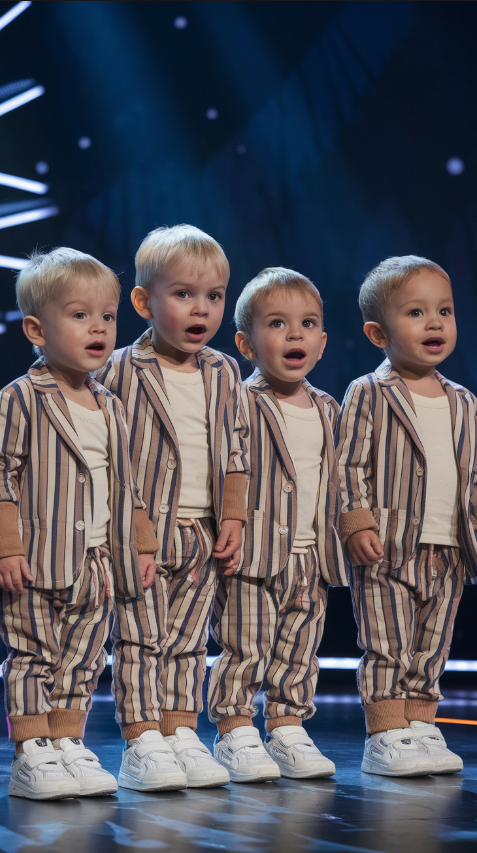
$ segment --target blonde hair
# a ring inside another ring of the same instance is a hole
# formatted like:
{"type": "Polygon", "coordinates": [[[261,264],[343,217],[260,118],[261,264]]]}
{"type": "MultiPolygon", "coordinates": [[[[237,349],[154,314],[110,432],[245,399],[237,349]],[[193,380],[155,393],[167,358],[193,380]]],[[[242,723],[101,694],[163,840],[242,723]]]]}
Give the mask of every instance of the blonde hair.
{"type": "Polygon", "coordinates": [[[415,275],[421,271],[426,269],[444,277],[450,282],[449,276],[438,264],[423,257],[413,255],[388,257],[369,272],[360,288],[359,299],[359,305],[361,309],[364,322],[372,322],[383,323],[386,303],[392,293],[411,279],[415,275]]]}
{"type": "Polygon", "coordinates": [[[311,295],[318,302],[323,320],[323,303],[319,292],[315,285],[307,278],[296,271],[281,267],[265,268],[245,286],[237,301],[234,315],[234,319],[237,330],[245,333],[247,337],[251,337],[254,313],[259,305],[269,296],[280,291],[288,293],[294,292],[303,295],[311,295]]]}
{"type": "Polygon", "coordinates": [[[151,231],[141,244],[136,254],[136,286],[149,289],[155,277],[164,272],[169,265],[184,261],[189,261],[202,266],[214,264],[220,274],[229,279],[229,264],[222,248],[210,235],[191,225],[182,224],[171,227],[164,226],[151,231]]]}
{"type": "Polygon", "coordinates": [[[101,279],[107,280],[119,302],[120,296],[120,286],[118,278],[112,270],[93,257],[89,255],[68,247],[59,247],[47,253],[35,252],[31,255],[27,264],[19,273],[16,280],[16,291],[17,303],[24,316],[30,315],[39,319],[47,303],[62,289],[70,284],[74,283],[74,279],[79,277],[97,281],[101,279]]]}

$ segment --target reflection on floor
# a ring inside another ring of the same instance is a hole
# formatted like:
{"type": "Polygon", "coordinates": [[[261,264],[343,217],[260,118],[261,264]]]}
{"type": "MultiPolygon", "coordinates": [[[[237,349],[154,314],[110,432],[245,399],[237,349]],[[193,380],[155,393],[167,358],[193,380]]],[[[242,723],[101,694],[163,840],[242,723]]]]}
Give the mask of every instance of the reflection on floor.
{"type": "MultiPolygon", "coordinates": [[[[362,853],[472,853],[477,850],[477,727],[449,724],[441,726],[450,746],[464,756],[464,774],[395,780],[360,773],[364,734],[362,712],[354,694],[323,695],[317,698],[317,711],[307,728],[324,753],[337,763],[336,778],[297,782],[286,780],[258,785],[230,785],[226,788],[144,795],[121,789],[116,797],[68,800],[40,804],[7,796],[12,749],[3,728],[0,743],[0,852],[5,853],[32,853],[43,850],[55,853],[100,853],[152,850],[167,853],[192,853],[222,850],[232,853],[300,853],[311,851],[362,853]]],[[[89,718],[87,744],[98,753],[104,766],[113,773],[119,771],[121,744],[107,687],[103,682],[89,718]]],[[[439,712],[443,717],[477,720],[477,692],[450,691],[439,712]]],[[[198,733],[210,748],[215,732],[205,718],[198,733]]]]}

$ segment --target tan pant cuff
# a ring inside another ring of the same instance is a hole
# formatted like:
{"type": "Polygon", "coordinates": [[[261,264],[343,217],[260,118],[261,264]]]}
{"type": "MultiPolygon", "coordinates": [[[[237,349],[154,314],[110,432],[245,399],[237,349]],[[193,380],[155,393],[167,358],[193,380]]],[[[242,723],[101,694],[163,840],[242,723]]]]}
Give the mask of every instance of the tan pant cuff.
{"type": "Polygon", "coordinates": [[[160,725],[160,730],[163,736],[166,737],[175,734],[175,728],[182,726],[190,728],[194,731],[197,729],[198,721],[198,714],[194,712],[178,711],[173,711],[163,710],[163,716],[160,725]]]}
{"type": "Polygon", "coordinates": [[[297,726],[302,726],[302,718],[295,716],[282,716],[284,717],[279,717],[267,719],[266,724],[266,729],[269,734],[273,729],[278,727],[290,725],[297,726]]]}
{"type": "Polygon", "coordinates": [[[428,701],[420,699],[410,699],[406,698],[405,703],[405,717],[408,722],[415,721],[421,721],[434,725],[435,718],[438,707],[438,700],[428,701]]]}
{"type": "Polygon", "coordinates": [[[79,710],[54,708],[48,713],[51,740],[66,737],[74,737],[82,739],[84,735],[84,730],[87,718],[87,712],[79,710]]]}
{"type": "Polygon", "coordinates": [[[367,733],[370,735],[383,731],[401,728],[409,728],[409,723],[406,718],[405,713],[405,706],[406,700],[402,699],[395,699],[391,700],[384,700],[364,706],[367,733]]]}
{"type": "Polygon", "coordinates": [[[122,737],[126,742],[137,738],[146,731],[152,730],[161,731],[161,724],[157,721],[143,721],[126,725],[121,728],[121,733],[122,737]]]}
{"type": "Polygon", "coordinates": [[[34,715],[15,716],[7,718],[9,731],[9,738],[16,743],[22,742],[34,738],[51,738],[49,720],[49,715],[45,712],[44,714],[34,715]]]}
{"type": "Polygon", "coordinates": [[[218,732],[220,737],[236,728],[244,726],[253,727],[253,723],[251,718],[244,716],[237,715],[235,716],[226,717],[217,722],[218,732]]]}

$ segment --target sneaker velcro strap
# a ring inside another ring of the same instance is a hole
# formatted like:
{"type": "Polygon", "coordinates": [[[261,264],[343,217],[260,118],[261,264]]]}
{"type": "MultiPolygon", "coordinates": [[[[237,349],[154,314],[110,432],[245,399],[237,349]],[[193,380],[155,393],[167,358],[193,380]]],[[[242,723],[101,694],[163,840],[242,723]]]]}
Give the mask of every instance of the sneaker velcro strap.
{"type": "MultiPolygon", "coordinates": [[[[310,746],[314,746],[314,742],[308,736],[304,730],[296,731],[297,727],[293,727],[283,727],[283,729],[288,728],[293,729],[293,731],[287,732],[282,730],[279,736],[279,740],[283,745],[288,746],[297,745],[297,744],[310,746]]],[[[274,740],[272,736],[272,741],[274,740]]]]}
{"type": "Polygon", "coordinates": [[[416,731],[410,728],[403,728],[399,729],[392,729],[384,732],[380,735],[380,739],[386,746],[402,739],[414,739],[417,733],[416,731]]]}
{"type": "Polygon", "coordinates": [[[151,741],[143,744],[139,744],[134,747],[134,752],[137,757],[141,759],[154,753],[168,754],[170,756],[175,754],[168,743],[164,741],[151,741]]]}
{"type": "Polygon", "coordinates": [[[263,749],[263,744],[259,736],[241,735],[237,737],[230,741],[229,745],[232,749],[237,750],[246,747],[253,747],[257,748],[262,747],[263,749]]]}
{"type": "Polygon", "coordinates": [[[206,746],[197,739],[192,739],[192,738],[188,740],[184,739],[179,740],[174,743],[174,747],[173,752],[177,755],[187,750],[192,749],[199,751],[205,754],[210,754],[210,753],[206,746]]]}
{"type": "Polygon", "coordinates": [[[79,760],[84,759],[88,760],[99,761],[98,757],[90,750],[84,747],[79,748],[62,752],[61,759],[64,765],[69,765],[79,760]]]}
{"type": "Polygon", "coordinates": [[[61,758],[56,750],[46,750],[38,754],[28,755],[26,762],[25,762],[28,767],[32,769],[42,764],[47,763],[56,763],[61,765],[61,758]]]}

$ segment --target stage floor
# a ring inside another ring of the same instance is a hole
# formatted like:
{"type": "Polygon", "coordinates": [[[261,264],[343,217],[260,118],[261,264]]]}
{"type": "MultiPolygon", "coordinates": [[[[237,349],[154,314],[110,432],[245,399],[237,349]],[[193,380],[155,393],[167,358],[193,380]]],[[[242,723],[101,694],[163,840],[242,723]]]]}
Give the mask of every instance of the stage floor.
{"type": "MultiPolygon", "coordinates": [[[[283,779],[278,782],[255,785],[230,784],[227,788],[195,790],[146,795],[119,788],[118,796],[39,803],[7,796],[12,751],[3,727],[0,748],[0,850],[4,853],[32,853],[44,850],[53,853],[87,853],[144,850],[184,853],[223,850],[232,853],[304,853],[310,851],[361,853],[469,853],[477,850],[477,726],[450,724],[441,725],[449,745],[464,757],[465,768],[463,774],[396,780],[360,773],[364,736],[363,715],[354,693],[328,693],[317,697],[317,712],[307,727],[320,749],[336,763],[337,771],[335,778],[297,782],[283,779]]],[[[117,775],[122,745],[113,716],[113,706],[106,683],[102,682],[88,721],[86,744],[98,753],[104,766],[117,775]]],[[[440,709],[440,716],[477,720],[477,693],[470,690],[452,690],[440,709]]],[[[215,731],[205,718],[198,733],[211,748],[215,731]]]]}

